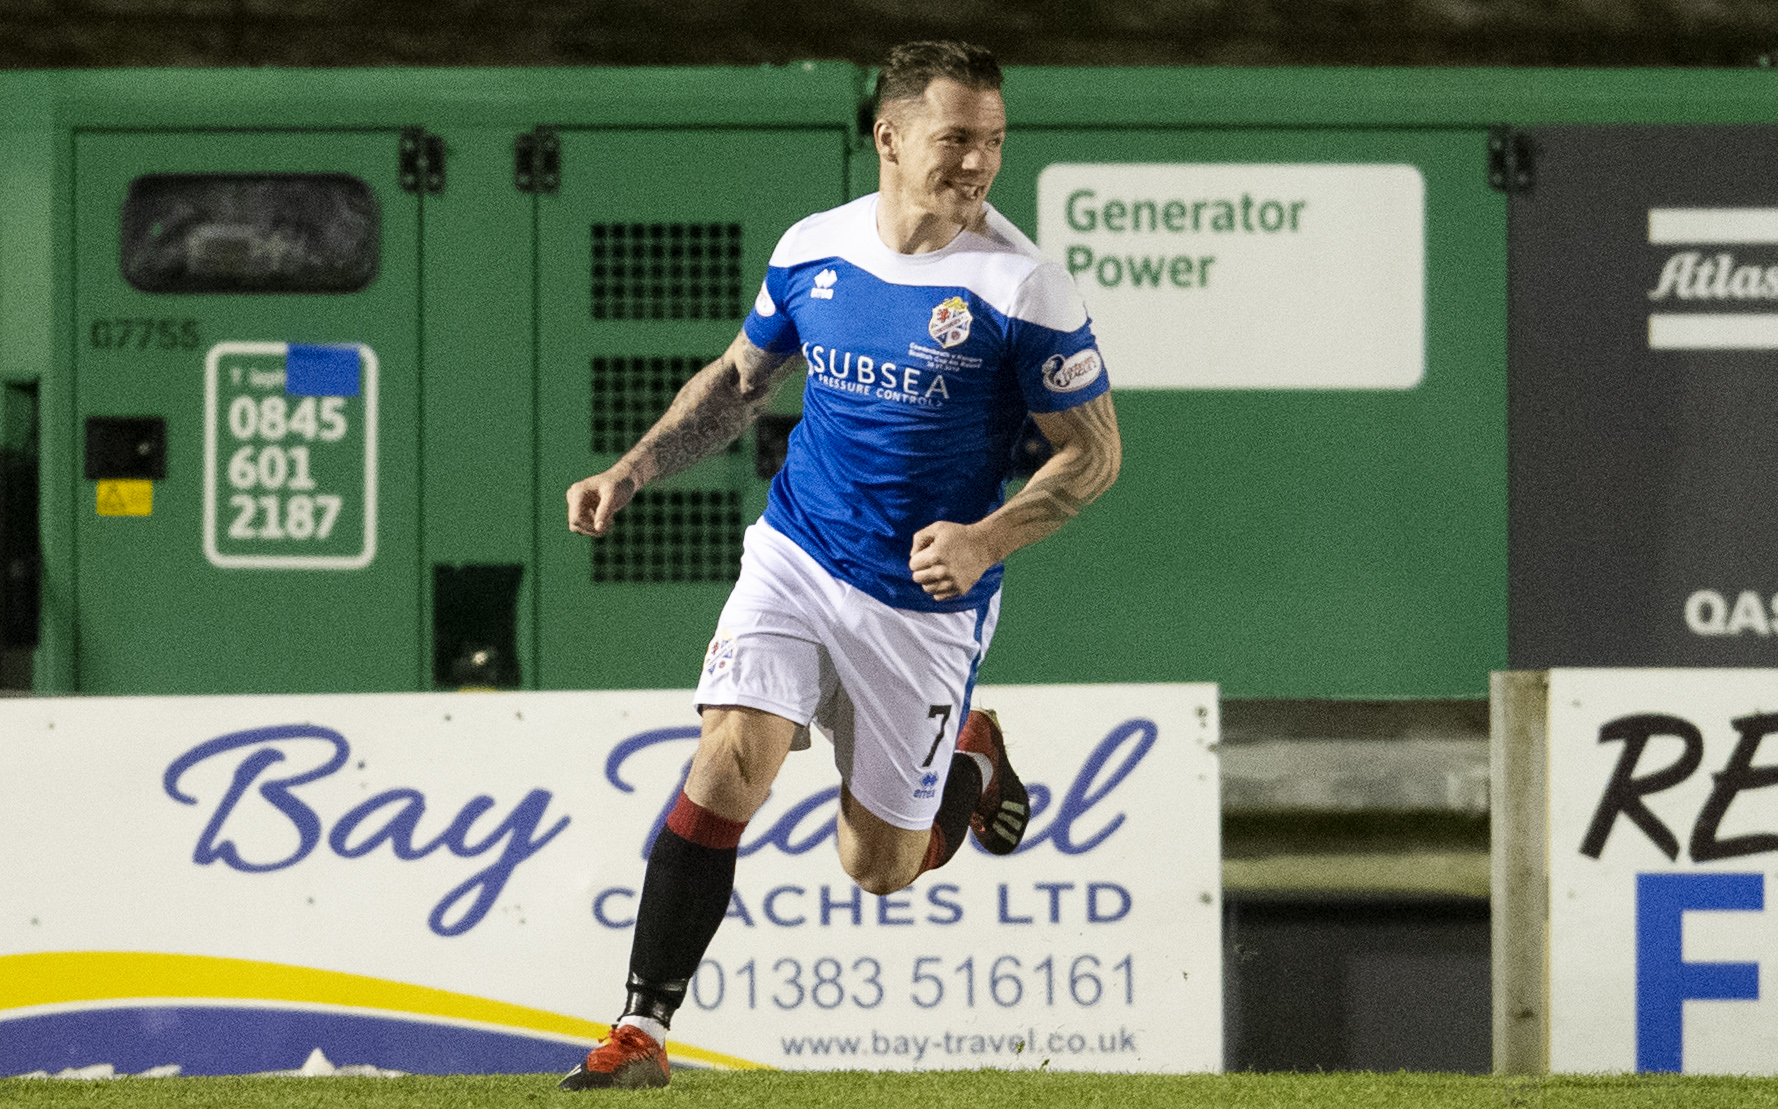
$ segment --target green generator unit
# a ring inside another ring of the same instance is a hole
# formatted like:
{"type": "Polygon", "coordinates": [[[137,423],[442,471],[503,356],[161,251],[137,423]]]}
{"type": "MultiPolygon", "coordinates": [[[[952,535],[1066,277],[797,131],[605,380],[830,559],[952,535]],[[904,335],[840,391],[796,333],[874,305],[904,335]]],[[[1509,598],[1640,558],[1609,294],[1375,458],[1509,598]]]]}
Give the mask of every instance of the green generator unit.
{"type": "MultiPolygon", "coordinates": [[[[867,72],[839,62],[750,69],[25,72],[0,78],[0,635],[39,694],[116,694],[689,687],[801,403],[795,382],[734,448],[642,493],[603,541],[568,532],[563,490],[616,459],[741,327],[778,236],[794,221],[874,189],[867,72]]],[[[1119,484],[1060,534],[1010,560],[1002,627],[982,678],[997,682],[1216,681],[1231,698],[1481,698],[1507,652],[1507,190],[1527,183],[1531,158],[1511,128],[1558,122],[1761,122],[1778,114],[1767,73],[1009,69],[1005,85],[1011,133],[991,202],[1073,273],[1101,330],[1127,452],[1119,484]]]]}

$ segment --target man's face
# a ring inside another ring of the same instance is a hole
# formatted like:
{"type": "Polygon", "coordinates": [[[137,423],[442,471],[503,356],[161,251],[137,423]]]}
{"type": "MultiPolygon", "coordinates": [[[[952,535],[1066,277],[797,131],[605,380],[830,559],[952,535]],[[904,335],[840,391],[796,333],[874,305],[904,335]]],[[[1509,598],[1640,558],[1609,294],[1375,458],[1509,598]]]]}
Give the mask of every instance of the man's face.
{"type": "Polygon", "coordinates": [[[953,223],[968,226],[978,221],[989,188],[1000,169],[1005,130],[1005,110],[998,90],[977,90],[945,77],[930,82],[920,100],[894,102],[885,113],[890,135],[878,130],[878,149],[885,154],[885,142],[891,144],[906,200],[953,223]]]}

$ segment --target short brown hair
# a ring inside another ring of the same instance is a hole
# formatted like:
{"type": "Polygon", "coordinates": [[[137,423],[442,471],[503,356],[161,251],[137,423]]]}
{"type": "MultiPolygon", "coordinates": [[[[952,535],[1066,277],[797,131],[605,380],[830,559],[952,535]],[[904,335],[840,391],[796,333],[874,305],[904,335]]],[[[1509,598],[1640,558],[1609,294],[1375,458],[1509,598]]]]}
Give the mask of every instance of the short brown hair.
{"type": "Polygon", "coordinates": [[[986,48],[958,41],[920,41],[901,44],[893,48],[878,76],[873,97],[873,115],[880,116],[885,104],[892,101],[919,99],[934,80],[947,77],[975,90],[999,90],[1002,84],[1001,70],[993,54],[986,48]]]}

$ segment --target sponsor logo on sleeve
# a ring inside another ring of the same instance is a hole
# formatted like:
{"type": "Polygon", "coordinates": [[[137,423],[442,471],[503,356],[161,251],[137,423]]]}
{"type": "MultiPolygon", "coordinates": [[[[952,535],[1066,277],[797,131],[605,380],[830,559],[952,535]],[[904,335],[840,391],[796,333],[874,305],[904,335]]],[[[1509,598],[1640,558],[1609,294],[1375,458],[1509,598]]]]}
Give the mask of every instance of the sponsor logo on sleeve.
{"type": "Polygon", "coordinates": [[[761,317],[771,317],[776,313],[775,305],[768,291],[766,285],[763,281],[755,300],[754,309],[761,317]]]}
{"type": "Polygon", "coordinates": [[[1089,385],[1099,377],[1104,366],[1096,349],[1087,348],[1065,359],[1062,355],[1053,355],[1043,364],[1042,375],[1045,386],[1052,392],[1065,393],[1077,391],[1089,385]]]}
{"type": "Polygon", "coordinates": [[[814,280],[814,286],[810,291],[811,298],[831,300],[834,296],[834,286],[837,281],[837,272],[831,268],[826,268],[819,273],[814,280]]]}
{"type": "Polygon", "coordinates": [[[968,339],[973,318],[961,296],[953,296],[934,308],[929,325],[929,335],[947,349],[961,344],[968,339]]]}

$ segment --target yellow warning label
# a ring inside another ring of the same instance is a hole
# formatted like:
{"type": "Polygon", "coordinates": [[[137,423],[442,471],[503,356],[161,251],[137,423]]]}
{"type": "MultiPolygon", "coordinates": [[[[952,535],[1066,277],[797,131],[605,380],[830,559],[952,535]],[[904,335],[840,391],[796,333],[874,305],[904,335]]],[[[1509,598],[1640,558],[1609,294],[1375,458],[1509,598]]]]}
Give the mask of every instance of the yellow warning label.
{"type": "Polygon", "coordinates": [[[97,514],[101,516],[147,516],[152,514],[153,502],[153,483],[148,480],[103,480],[97,482],[96,499],[97,514]]]}

